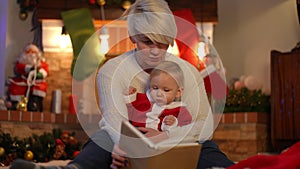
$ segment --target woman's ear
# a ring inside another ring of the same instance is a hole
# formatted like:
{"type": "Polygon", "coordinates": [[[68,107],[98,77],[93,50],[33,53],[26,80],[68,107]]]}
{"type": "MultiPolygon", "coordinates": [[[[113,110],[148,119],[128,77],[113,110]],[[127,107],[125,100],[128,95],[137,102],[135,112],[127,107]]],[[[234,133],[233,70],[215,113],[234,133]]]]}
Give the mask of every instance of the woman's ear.
{"type": "Polygon", "coordinates": [[[131,42],[135,44],[136,42],[136,40],[134,36],[130,36],[129,39],[130,37],[131,42]]]}

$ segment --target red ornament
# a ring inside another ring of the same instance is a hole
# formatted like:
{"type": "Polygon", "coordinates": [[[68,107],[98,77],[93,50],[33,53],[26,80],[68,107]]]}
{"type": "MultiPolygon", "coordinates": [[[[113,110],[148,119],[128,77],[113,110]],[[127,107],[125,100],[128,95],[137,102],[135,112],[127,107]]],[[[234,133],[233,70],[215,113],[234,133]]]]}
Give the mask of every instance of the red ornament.
{"type": "Polygon", "coordinates": [[[76,152],[75,150],[72,156],[73,159],[81,152],[77,150],[76,152]]]}
{"type": "Polygon", "coordinates": [[[70,134],[68,131],[63,131],[61,136],[61,140],[66,144],[70,143],[69,142],[70,134]]]}
{"type": "Polygon", "coordinates": [[[56,139],[56,144],[59,145],[65,145],[61,139],[56,139]]]}
{"type": "Polygon", "coordinates": [[[89,0],[89,3],[93,5],[96,3],[96,0],[89,0]]]}
{"type": "Polygon", "coordinates": [[[65,151],[65,146],[64,142],[60,139],[56,139],[56,144],[55,151],[53,157],[53,159],[57,160],[62,158],[63,160],[67,155],[65,151]]]}

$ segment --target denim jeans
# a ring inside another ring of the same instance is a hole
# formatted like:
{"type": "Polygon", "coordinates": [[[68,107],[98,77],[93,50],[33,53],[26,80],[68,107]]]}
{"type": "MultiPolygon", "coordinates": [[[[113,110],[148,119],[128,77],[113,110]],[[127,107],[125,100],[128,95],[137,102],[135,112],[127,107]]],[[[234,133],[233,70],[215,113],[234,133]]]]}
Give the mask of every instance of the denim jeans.
{"type": "MultiPolygon", "coordinates": [[[[70,164],[75,164],[76,166],[80,166],[80,169],[110,169],[110,165],[112,161],[111,154],[114,145],[107,132],[103,131],[104,130],[100,130],[95,133],[93,137],[86,143],[81,151],[78,155],[70,164]]],[[[204,169],[214,167],[222,167],[226,168],[234,164],[232,161],[227,158],[225,154],[221,152],[218,146],[214,141],[209,140],[202,143],[202,148],[198,163],[197,169],[204,169]]]]}

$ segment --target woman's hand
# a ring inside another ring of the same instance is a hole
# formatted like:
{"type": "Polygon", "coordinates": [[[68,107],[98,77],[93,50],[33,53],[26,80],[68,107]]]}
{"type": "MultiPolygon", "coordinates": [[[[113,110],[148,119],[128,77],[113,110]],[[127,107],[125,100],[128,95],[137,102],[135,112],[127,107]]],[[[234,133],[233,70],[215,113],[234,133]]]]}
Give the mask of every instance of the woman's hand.
{"type": "Polygon", "coordinates": [[[166,132],[162,132],[151,128],[139,127],[138,130],[140,131],[154,143],[157,143],[164,140],[168,138],[168,134],[166,132]]]}
{"type": "Polygon", "coordinates": [[[113,169],[117,169],[121,167],[127,167],[128,165],[128,158],[126,156],[126,152],[121,149],[118,144],[115,144],[112,152],[112,161],[111,168],[113,169]]]}
{"type": "Polygon", "coordinates": [[[134,94],[137,90],[135,87],[131,86],[129,86],[129,88],[124,91],[123,92],[124,95],[126,96],[134,94]]]}

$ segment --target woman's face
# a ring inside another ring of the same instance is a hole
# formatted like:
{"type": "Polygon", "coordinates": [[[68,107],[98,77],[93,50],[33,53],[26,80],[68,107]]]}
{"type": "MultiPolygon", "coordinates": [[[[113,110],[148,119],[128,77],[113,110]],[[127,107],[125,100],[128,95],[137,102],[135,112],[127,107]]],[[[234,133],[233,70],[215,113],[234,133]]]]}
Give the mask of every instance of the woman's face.
{"type": "Polygon", "coordinates": [[[145,70],[146,69],[150,69],[158,65],[160,62],[165,60],[165,55],[169,45],[167,44],[158,43],[152,42],[149,38],[144,35],[136,35],[134,38],[137,48],[136,57],[137,61],[141,67],[145,70]]]}

